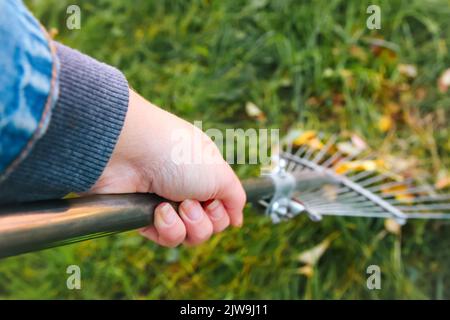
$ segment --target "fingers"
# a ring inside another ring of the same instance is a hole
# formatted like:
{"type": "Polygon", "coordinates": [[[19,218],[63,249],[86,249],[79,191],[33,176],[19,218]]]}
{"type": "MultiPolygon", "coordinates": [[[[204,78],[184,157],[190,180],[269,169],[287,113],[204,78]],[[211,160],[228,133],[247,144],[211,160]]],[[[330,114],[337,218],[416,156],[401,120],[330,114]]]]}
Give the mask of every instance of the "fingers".
{"type": "Polygon", "coordinates": [[[213,232],[216,233],[220,232],[227,228],[230,223],[230,219],[221,201],[216,199],[211,202],[205,206],[205,211],[209,218],[213,226],[213,232]]]}
{"type": "Polygon", "coordinates": [[[169,203],[162,203],[155,208],[154,225],[141,230],[141,234],[151,240],[163,246],[170,247],[176,247],[184,241],[186,237],[186,228],[182,220],[173,208],[169,203]]]}
{"type": "Polygon", "coordinates": [[[245,205],[246,201],[246,195],[241,183],[232,170],[230,168],[231,174],[229,176],[228,183],[224,183],[220,189],[219,193],[217,196],[223,203],[224,207],[228,214],[232,225],[235,226],[241,226],[243,223],[243,209],[245,205]]]}
{"type": "Polygon", "coordinates": [[[175,247],[184,242],[188,245],[197,245],[209,239],[213,233],[217,233],[222,231],[228,227],[230,223],[230,215],[221,201],[216,199],[211,202],[206,203],[203,208],[199,202],[194,200],[184,200],[179,207],[179,216],[169,203],[162,203],[155,208],[154,225],[141,229],[140,233],[147,238],[163,246],[170,247],[175,247]]]}
{"type": "Polygon", "coordinates": [[[179,212],[182,219],[185,225],[186,229],[187,235],[185,243],[189,245],[194,245],[199,244],[209,239],[213,232],[213,225],[211,221],[207,215],[198,201],[188,199],[182,202],[179,207],[179,212]]]}

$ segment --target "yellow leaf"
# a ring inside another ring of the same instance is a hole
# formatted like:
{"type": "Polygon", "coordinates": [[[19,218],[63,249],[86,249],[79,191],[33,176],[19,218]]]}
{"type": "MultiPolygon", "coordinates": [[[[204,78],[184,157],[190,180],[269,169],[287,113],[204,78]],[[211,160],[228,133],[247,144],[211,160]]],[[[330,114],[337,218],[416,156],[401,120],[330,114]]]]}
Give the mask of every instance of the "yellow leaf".
{"type": "Polygon", "coordinates": [[[260,121],[264,121],[266,118],[265,114],[260,110],[260,108],[253,103],[251,102],[247,102],[245,106],[245,108],[247,115],[260,121]]]}
{"type": "Polygon", "coordinates": [[[416,66],[409,64],[400,64],[399,63],[398,68],[399,73],[407,77],[411,78],[415,78],[417,75],[417,70],[416,66]]]}
{"type": "Polygon", "coordinates": [[[341,164],[337,165],[335,169],[336,173],[340,174],[344,174],[349,171],[377,171],[375,170],[381,171],[384,167],[384,161],[380,159],[378,160],[359,160],[347,162],[339,163],[341,164]]]}
{"type": "Polygon", "coordinates": [[[306,144],[312,148],[313,149],[320,149],[324,147],[324,146],[320,140],[316,138],[312,138],[314,139],[309,140],[306,144]]]}
{"type": "Polygon", "coordinates": [[[399,112],[401,108],[400,108],[399,104],[392,102],[390,102],[386,104],[384,108],[388,114],[392,114],[391,115],[399,112]]]}
{"type": "Polygon", "coordinates": [[[302,267],[301,267],[297,270],[299,274],[304,275],[308,278],[311,278],[313,276],[314,272],[314,268],[310,265],[306,265],[302,267]]]}
{"type": "Polygon", "coordinates": [[[402,184],[396,186],[385,188],[380,191],[385,194],[395,194],[395,199],[402,202],[407,203],[412,203],[415,197],[414,195],[407,192],[408,188],[408,186],[402,184]]]}
{"type": "Polygon", "coordinates": [[[307,130],[309,131],[305,131],[299,136],[295,139],[293,140],[293,144],[297,146],[300,146],[305,144],[310,140],[314,138],[316,138],[316,132],[312,130],[307,130]]]}
{"type": "Polygon", "coordinates": [[[379,127],[380,131],[385,132],[389,131],[392,127],[393,126],[393,122],[391,116],[387,115],[383,115],[380,119],[378,123],[378,129],[379,127]]]}
{"type": "Polygon", "coordinates": [[[52,28],[49,30],[49,34],[50,38],[55,39],[59,32],[60,31],[56,28],[52,28]]]}
{"type": "Polygon", "coordinates": [[[406,185],[402,184],[398,185],[384,188],[380,191],[385,194],[390,194],[396,192],[404,192],[409,188],[406,185]]]}
{"type": "Polygon", "coordinates": [[[310,249],[301,253],[298,258],[300,262],[304,263],[307,265],[313,266],[317,263],[320,258],[328,248],[330,244],[330,240],[329,239],[325,239],[324,241],[310,249]]]}
{"type": "Polygon", "coordinates": [[[389,232],[396,235],[399,235],[401,231],[401,225],[394,219],[388,218],[390,219],[385,219],[384,224],[385,229],[389,232]]]}

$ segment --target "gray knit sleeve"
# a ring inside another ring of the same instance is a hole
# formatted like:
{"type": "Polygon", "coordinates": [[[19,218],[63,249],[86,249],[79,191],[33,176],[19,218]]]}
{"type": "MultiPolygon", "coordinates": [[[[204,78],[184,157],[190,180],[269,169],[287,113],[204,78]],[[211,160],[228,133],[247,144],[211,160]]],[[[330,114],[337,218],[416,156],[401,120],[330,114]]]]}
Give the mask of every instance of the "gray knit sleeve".
{"type": "Polygon", "coordinates": [[[128,105],[128,84],[123,74],[115,68],[99,62],[77,51],[60,44],[56,43],[58,60],[60,64],[59,79],[59,94],[57,102],[52,112],[50,123],[46,133],[36,142],[28,156],[20,164],[0,185],[0,203],[56,198],[61,197],[70,192],[81,192],[86,191],[96,182],[106,165],[112,153],[123,125],[128,105]]]}

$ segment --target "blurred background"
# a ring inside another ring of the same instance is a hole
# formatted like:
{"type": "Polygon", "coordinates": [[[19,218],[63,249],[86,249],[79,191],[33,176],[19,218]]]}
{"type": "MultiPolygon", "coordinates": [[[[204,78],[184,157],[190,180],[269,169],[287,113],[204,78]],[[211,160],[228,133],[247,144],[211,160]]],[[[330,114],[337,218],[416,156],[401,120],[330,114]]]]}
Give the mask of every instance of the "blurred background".
{"type": "MultiPolygon", "coordinates": [[[[121,69],[127,77],[131,86],[152,102],[190,121],[203,120],[203,128],[279,128],[282,134],[297,129],[339,134],[345,137],[357,137],[384,158],[412,175],[445,191],[450,186],[450,69],[450,2],[442,0],[349,1],[341,0],[311,1],[278,0],[226,1],[199,0],[143,1],[109,0],[84,1],[76,0],[27,0],[26,4],[56,40],[121,69]],[[77,4],[81,10],[81,30],[67,30],[67,6],[77,4]],[[381,28],[372,30],[367,27],[367,6],[377,4],[381,10],[381,28]]],[[[384,221],[349,218],[327,218],[317,224],[303,217],[276,226],[249,207],[243,228],[229,230],[198,247],[167,249],[158,247],[132,232],[7,259],[0,261],[0,298],[61,298],[212,299],[329,299],[392,298],[403,299],[450,298],[450,224],[442,222],[410,222],[401,229],[384,221]],[[366,268],[372,264],[380,265],[382,275],[382,290],[368,290],[366,268]],[[66,268],[73,264],[81,266],[82,290],[68,290],[66,268]]],[[[258,166],[234,166],[241,179],[259,174],[258,166]]]]}

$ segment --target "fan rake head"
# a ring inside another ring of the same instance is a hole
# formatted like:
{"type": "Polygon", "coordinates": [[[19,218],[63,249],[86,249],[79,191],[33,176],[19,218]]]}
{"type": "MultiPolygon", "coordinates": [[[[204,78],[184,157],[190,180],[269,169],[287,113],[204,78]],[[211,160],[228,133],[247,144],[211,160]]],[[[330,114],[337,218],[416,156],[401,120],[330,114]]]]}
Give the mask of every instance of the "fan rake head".
{"type": "Polygon", "coordinates": [[[345,153],[336,148],[337,137],[333,136],[324,144],[317,144],[306,143],[299,145],[294,148],[292,143],[288,143],[287,150],[277,156],[278,164],[269,175],[274,180],[275,192],[273,196],[260,200],[259,203],[266,207],[266,212],[275,223],[305,212],[312,220],[317,221],[321,220],[323,216],[344,216],[378,218],[393,218],[400,224],[404,224],[409,219],[450,219],[450,194],[439,194],[432,186],[416,184],[412,179],[407,179],[386,170],[380,170],[377,160],[373,160],[373,155],[361,156],[362,152],[345,153]],[[302,183],[302,175],[312,176],[316,175],[319,183],[302,183]]]}

